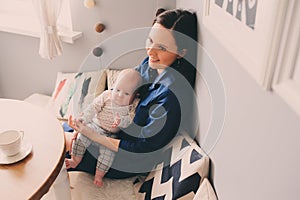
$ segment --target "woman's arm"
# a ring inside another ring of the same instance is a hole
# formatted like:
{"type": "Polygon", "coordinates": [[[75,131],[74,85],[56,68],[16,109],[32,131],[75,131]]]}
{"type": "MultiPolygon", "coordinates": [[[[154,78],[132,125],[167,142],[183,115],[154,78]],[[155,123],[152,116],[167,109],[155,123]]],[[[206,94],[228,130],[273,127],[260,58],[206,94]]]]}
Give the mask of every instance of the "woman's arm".
{"type": "Polygon", "coordinates": [[[119,147],[120,140],[118,139],[112,138],[105,136],[99,134],[91,128],[86,125],[83,121],[79,120],[72,120],[72,118],[70,117],[68,122],[71,127],[75,130],[79,132],[95,142],[96,142],[116,152],[118,151],[119,147]]]}
{"type": "Polygon", "coordinates": [[[157,97],[154,104],[152,101],[148,103],[144,102],[137,109],[136,115],[133,124],[126,129],[122,130],[119,134],[121,139],[119,143],[119,148],[129,152],[144,153],[155,151],[162,148],[170,142],[175,136],[178,132],[180,124],[181,118],[180,105],[175,95],[170,91],[166,91],[157,97]],[[143,104],[146,103],[147,105],[143,104]]]}

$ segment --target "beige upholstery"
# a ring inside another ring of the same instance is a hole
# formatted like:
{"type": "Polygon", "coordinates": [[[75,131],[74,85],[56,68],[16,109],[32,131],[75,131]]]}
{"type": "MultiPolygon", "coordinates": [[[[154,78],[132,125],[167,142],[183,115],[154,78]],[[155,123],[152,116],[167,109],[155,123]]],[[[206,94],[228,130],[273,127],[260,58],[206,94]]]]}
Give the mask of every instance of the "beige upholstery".
{"type": "Polygon", "coordinates": [[[100,188],[93,184],[94,176],[84,172],[69,172],[72,199],[75,200],[113,200],[136,200],[135,195],[133,187],[133,183],[136,178],[134,177],[127,179],[116,180],[110,179],[103,179],[104,186],[100,188]]]}
{"type": "Polygon", "coordinates": [[[217,197],[214,190],[211,185],[208,179],[206,177],[200,186],[193,200],[217,200],[217,197]]]}
{"type": "MultiPolygon", "coordinates": [[[[135,200],[136,198],[134,184],[133,184],[137,177],[133,177],[128,179],[115,180],[109,179],[104,179],[104,187],[100,188],[94,185],[93,182],[94,176],[83,172],[69,172],[72,200],[91,200],[95,199],[100,200],[116,200],[114,199],[123,200],[135,200]]],[[[216,195],[207,178],[203,180],[196,194],[191,194],[189,199],[200,200],[217,200],[216,195]]],[[[25,101],[31,103],[49,110],[48,104],[52,97],[46,95],[40,94],[33,94],[24,100],[25,101]]],[[[118,73],[118,71],[111,70],[107,75],[111,74],[112,77],[107,77],[107,81],[111,81],[109,85],[112,85],[114,80],[118,73]]]]}
{"type": "Polygon", "coordinates": [[[35,93],[31,95],[25,99],[23,100],[25,101],[41,107],[45,107],[44,108],[48,105],[49,100],[50,102],[51,96],[35,93]]]}

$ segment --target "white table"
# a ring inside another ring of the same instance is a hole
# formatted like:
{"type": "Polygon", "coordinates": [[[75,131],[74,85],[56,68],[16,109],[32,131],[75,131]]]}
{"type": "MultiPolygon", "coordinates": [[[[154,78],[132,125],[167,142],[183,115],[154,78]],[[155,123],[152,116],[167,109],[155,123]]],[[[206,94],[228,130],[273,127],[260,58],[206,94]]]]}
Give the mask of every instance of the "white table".
{"type": "MultiPolygon", "coordinates": [[[[65,145],[65,141],[63,129],[57,119],[43,109],[26,102],[22,101],[6,99],[0,99],[0,131],[11,129],[20,130],[24,130],[24,140],[31,144],[33,148],[31,153],[24,159],[16,163],[0,165],[0,199],[18,200],[23,199],[41,199],[42,196],[48,192],[51,186],[55,188],[55,184],[60,184],[63,182],[56,180],[57,176],[61,178],[58,179],[66,178],[66,172],[64,167],[65,145]]],[[[63,189],[57,186],[56,199],[70,199],[69,183],[64,182],[65,187],[64,191],[59,191],[63,189]]]]}

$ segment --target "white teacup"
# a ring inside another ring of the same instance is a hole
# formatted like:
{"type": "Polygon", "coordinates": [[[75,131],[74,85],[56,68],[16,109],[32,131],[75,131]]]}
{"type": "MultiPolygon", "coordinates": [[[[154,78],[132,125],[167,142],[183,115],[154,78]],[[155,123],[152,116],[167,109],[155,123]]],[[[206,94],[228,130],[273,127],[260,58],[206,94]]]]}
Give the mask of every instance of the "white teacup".
{"type": "Polygon", "coordinates": [[[8,131],[1,132],[0,135],[0,149],[3,153],[4,155],[9,156],[13,156],[19,153],[21,149],[24,133],[23,131],[13,130],[6,130],[8,131]]]}

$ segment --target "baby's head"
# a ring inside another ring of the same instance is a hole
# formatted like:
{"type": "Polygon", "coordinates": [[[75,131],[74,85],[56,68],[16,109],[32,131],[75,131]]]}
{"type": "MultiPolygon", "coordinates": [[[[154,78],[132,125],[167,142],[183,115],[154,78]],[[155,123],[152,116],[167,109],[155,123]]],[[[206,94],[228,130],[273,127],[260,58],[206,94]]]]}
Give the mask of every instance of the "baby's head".
{"type": "Polygon", "coordinates": [[[139,87],[141,86],[142,82],[142,78],[139,72],[134,69],[129,68],[131,69],[126,69],[122,70],[118,76],[113,88],[112,93],[112,99],[114,103],[120,106],[125,106],[131,104],[136,96],[136,92],[139,87]]]}

